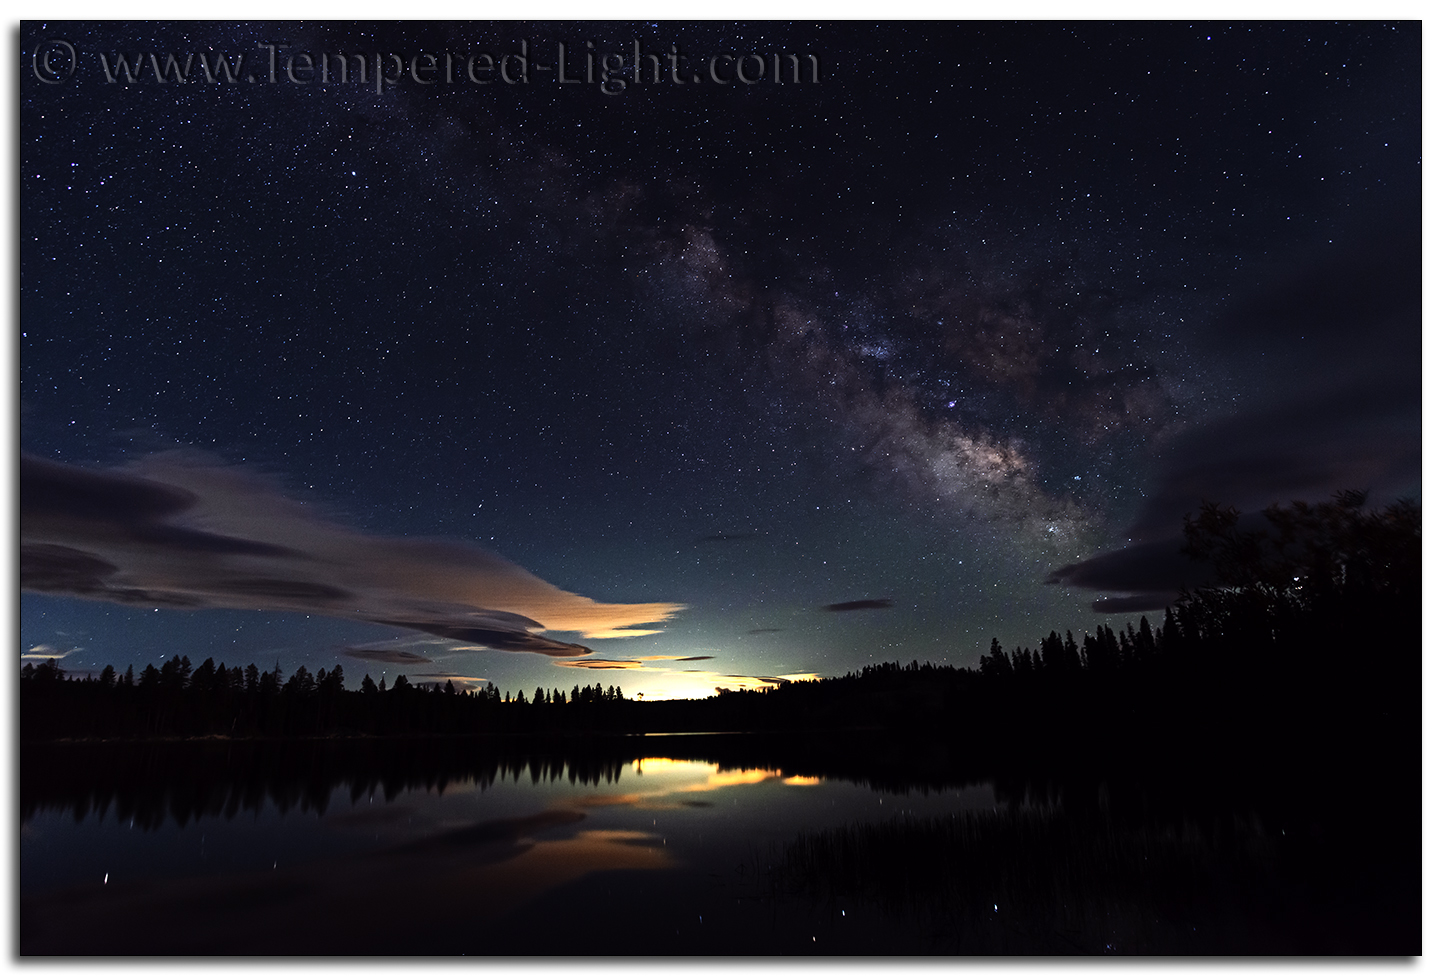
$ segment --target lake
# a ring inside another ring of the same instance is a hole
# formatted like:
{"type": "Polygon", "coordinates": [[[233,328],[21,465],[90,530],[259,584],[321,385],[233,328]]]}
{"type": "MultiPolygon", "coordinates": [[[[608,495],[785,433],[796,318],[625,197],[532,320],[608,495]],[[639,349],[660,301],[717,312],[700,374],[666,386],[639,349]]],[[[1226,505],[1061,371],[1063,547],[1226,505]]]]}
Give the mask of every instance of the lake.
{"type": "MultiPolygon", "coordinates": [[[[1386,911],[1358,929],[1360,942],[1337,942],[1338,906],[1314,892],[1307,866],[1325,841],[1300,823],[1241,804],[1191,808],[1158,790],[1099,781],[1007,783],[943,764],[926,780],[900,778],[874,742],[731,736],[630,736],[549,742],[537,739],[271,742],[59,743],[22,748],[19,933],[21,954],[621,955],[1206,952],[1389,951],[1386,911]]],[[[1381,876],[1347,881],[1383,891],[1391,881],[1381,876]]]]}

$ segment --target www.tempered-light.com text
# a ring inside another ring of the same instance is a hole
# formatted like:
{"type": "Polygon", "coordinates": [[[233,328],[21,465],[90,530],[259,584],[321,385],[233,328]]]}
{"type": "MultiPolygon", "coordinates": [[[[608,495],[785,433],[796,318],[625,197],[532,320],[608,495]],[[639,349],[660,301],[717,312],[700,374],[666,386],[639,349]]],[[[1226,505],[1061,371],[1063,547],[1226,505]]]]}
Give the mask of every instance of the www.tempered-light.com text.
{"type": "MultiPolygon", "coordinates": [[[[819,84],[821,62],[816,54],[743,53],[694,57],[672,45],[665,51],[646,50],[640,41],[633,41],[629,51],[601,51],[589,40],[582,46],[558,41],[553,49],[535,50],[523,39],[514,50],[498,53],[317,53],[293,50],[283,43],[260,42],[256,52],[129,53],[96,51],[90,56],[106,84],[216,84],[373,85],[377,92],[403,83],[421,85],[527,85],[541,83],[596,86],[604,94],[618,94],[631,86],[696,85],[819,84]]],[[[52,83],[69,78],[87,58],[84,52],[43,50],[44,44],[34,54],[36,77],[52,83]],[[65,64],[67,54],[77,63],[65,64]]]]}

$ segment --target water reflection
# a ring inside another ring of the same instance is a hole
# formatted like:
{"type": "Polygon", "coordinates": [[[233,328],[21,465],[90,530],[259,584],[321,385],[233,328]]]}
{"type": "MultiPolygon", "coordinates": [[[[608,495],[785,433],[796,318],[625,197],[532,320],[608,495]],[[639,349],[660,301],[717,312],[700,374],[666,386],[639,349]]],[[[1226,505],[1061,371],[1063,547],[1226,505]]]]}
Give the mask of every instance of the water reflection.
{"type": "Polygon", "coordinates": [[[595,805],[613,805],[626,804],[651,809],[672,809],[678,806],[703,807],[713,805],[708,802],[680,798],[667,800],[682,794],[710,792],[730,787],[760,784],[784,776],[780,770],[760,769],[722,770],[718,764],[695,760],[676,760],[664,757],[645,757],[637,760],[631,768],[637,777],[645,777],[648,788],[621,794],[599,794],[585,801],[595,805]]]}
{"type": "MultiPolygon", "coordinates": [[[[723,918],[750,929],[770,888],[771,853],[802,825],[836,825],[877,810],[872,790],[767,763],[730,765],[716,760],[654,755],[655,741],[592,743],[587,753],[508,752],[514,742],[478,750],[475,743],[291,743],[287,749],[248,742],[46,746],[22,756],[21,929],[23,952],[73,951],[81,944],[105,952],[351,952],[496,951],[580,951],[572,933],[545,935],[529,950],[516,941],[539,924],[528,913],[603,886],[607,906],[666,916],[685,906],[714,937],[723,918]],[[489,947],[469,942],[485,931],[489,947]],[[297,929],[296,915],[316,920],[297,929]]],[[[891,809],[981,807],[995,803],[991,789],[978,785],[893,801],[891,809]]],[[[670,931],[682,952],[695,934],[677,924],[670,931]]]]}
{"type": "Polygon", "coordinates": [[[576,828],[586,815],[564,811],[547,811],[533,816],[483,822],[372,852],[210,877],[174,876],[140,882],[80,885],[21,901],[22,952],[106,951],[110,952],[281,953],[426,952],[435,941],[499,924],[505,916],[523,910],[539,896],[599,871],[647,872],[671,869],[676,862],[652,831],[576,828]]]}
{"type": "Polygon", "coordinates": [[[587,740],[435,739],[109,743],[43,743],[23,746],[20,769],[20,813],[23,824],[42,811],[65,809],[78,823],[95,814],[151,831],[210,818],[231,818],[270,811],[325,814],[333,803],[388,802],[418,790],[443,795],[460,791],[485,792],[507,783],[568,790],[630,785],[625,792],[594,790],[592,803],[661,802],[671,794],[712,792],[730,785],[755,785],[775,780],[791,785],[817,785],[825,777],[901,794],[975,787],[993,781],[985,771],[943,761],[909,775],[899,775],[894,758],[873,740],[852,742],[840,735],[817,741],[799,737],[717,736],[667,737],[663,756],[656,737],[626,736],[587,740]]]}
{"type": "Polygon", "coordinates": [[[1370,918],[1406,929],[1414,892],[1391,875],[1359,875],[1325,833],[1285,828],[1299,812],[1190,778],[1187,792],[1138,780],[987,778],[962,762],[941,762],[908,781],[888,763],[908,749],[889,743],[697,736],[658,743],[652,736],[590,740],[412,740],[288,743],[55,744],[21,749],[20,931],[22,953],[501,954],[1051,952],[1154,951],[1304,951],[1318,932],[1346,931],[1335,906],[1314,923],[1315,889],[1354,914],[1364,891],[1370,918]],[[1258,911],[1272,927],[1250,928],[1258,911]]]}

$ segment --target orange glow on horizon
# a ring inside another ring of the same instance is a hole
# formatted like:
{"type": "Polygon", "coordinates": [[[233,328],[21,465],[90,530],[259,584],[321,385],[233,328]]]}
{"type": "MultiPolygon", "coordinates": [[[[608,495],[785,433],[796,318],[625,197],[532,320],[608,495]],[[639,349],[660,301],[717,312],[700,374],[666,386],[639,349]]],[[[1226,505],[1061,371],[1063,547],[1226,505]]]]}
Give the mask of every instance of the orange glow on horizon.
{"type": "MultiPolygon", "coordinates": [[[[655,676],[648,685],[638,685],[633,695],[646,701],[691,700],[713,697],[720,690],[735,691],[772,689],[790,680],[816,680],[817,676],[811,673],[781,676],[776,678],[729,674],[708,670],[674,671],[642,665],[635,665],[628,669],[637,672],[653,672],[655,676]]],[[[579,666],[558,663],[558,666],[579,666]]]]}

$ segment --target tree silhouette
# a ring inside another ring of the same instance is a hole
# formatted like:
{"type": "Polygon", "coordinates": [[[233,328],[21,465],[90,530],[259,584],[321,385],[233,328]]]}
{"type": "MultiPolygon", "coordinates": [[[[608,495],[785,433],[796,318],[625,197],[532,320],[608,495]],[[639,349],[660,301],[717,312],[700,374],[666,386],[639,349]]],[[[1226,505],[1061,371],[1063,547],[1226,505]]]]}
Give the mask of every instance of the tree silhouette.
{"type": "Polygon", "coordinates": [[[400,674],[389,691],[365,674],[358,691],[346,691],[341,665],[312,674],[302,665],[283,684],[279,663],[269,672],[206,660],[194,671],[183,654],[118,680],[110,666],[95,680],[69,680],[55,658],[21,668],[21,733],[27,737],[182,736],[209,735],[288,737],[352,733],[376,735],[614,731],[748,731],[858,728],[925,731],[937,742],[983,742],[991,754],[1094,758],[1132,750],[1169,763],[1181,755],[1292,756],[1305,749],[1355,760],[1366,752],[1377,768],[1403,769],[1420,752],[1420,511],[1406,502],[1369,514],[1356,492],[1321,505],[1274,506],[1252,530],[1231,510],[1209,505],[1186,524],[1190,551],[1217,564],[1214,585],[1181,596],[1156,629],[1147,618],[1084,632],[1080,649],[1072,631],[1049,631],[1034,650],[1019,645],[1008,654],[995,637],[976,669],[900,662],[868,665],[855,674],[758,691],[724,692],[700,701],[627,700],[617,687],[574,686],[571,693],[537,687],[532,704],[571,705],[575,708],[508,709],[501,704],[528,704],[525,692],[459,691],[451,679],[415,688],[400,674]]]}
{"type": "Polygon", "coordinates": [[[191,675],[190,680],[198,690],[208,691],[213,687],[216,672],[216,668],[213,658],[208,657],[191,675]]]}
{"type": "Polygon", "coordinates": [[[327,673],[322,669],[323,678],[318,673],[317,680],[317,690],[321,693],[327,695],[334,695],[344,690],[344,673],[342,665],[338,664],[327,673]]]}
{"type": "Polygon", "coordinates": [[[1198,611],[1224,612],[1249,602],[1263,605],[1271,612],[1284,615],[1296,610],[1322,610],[1340,600],[1367,603],[1379,597],[1410,598],[1421,593],[1421,509],[1405,499],[1378,511],[1365,512],[1366,492],[1340,491],[1331,502],[1312,504],[1295,500],[1288,506],[1274,505],[1264,511],[1267,527],[1242,531],[1238,509],[1206,502],[1197,516],[1185,519],[1186,554],[1213,565],[1216,583],[1187,595],[1186,602],[1198,611]]]}

